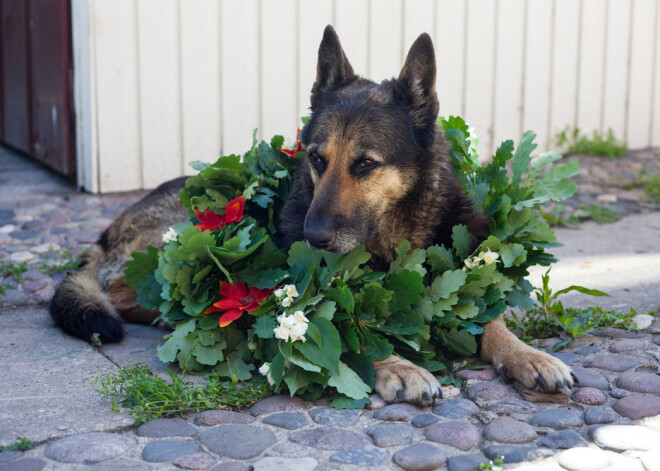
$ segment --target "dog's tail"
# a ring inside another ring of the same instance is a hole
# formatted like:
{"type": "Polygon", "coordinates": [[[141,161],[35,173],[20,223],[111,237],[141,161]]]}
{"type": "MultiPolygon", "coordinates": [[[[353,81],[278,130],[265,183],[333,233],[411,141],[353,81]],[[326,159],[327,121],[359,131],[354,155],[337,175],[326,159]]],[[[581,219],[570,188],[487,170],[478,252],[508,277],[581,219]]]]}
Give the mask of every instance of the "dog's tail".
{"type": "Polygon", "coordinates": [[[108,343],[121,341],[124,336],[124,332],[119,314],[100,285],[98,278],[98,273],[106,253],[100,245],[96,245],[87,254],[80,268],[76,272],[68,274],[57,289],[50,303],[50,314],[60,328],[67,333],[91,343],[97,339],[104,343],[108,343]]]}

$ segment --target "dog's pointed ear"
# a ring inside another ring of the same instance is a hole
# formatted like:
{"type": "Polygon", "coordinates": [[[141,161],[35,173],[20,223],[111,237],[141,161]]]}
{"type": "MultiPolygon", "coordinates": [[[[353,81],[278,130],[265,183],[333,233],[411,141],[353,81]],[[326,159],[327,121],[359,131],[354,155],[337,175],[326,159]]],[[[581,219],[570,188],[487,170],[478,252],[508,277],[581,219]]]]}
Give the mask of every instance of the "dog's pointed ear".
{"type": "Polygon", "coordinates": [[[430,36],[425,33],[418,37],[411,47],[402,70],[397,81],[395,89],[399,98],[403,99],[409,111],[413,127],[424,141],[434,137],[439,106],[435,87],[436,77],[436,65],[434,49],[430,36]]]}
{"type": "Polygon", "coordinates": [[[333,27],[329,25],[325,28],[318,54],[317,77],[312,89],[311,98],[312,110],[324,92],[336,89],[349,83],[355,76],[353,69],[346,56],[343,50],[338,37],[333,27]]]}

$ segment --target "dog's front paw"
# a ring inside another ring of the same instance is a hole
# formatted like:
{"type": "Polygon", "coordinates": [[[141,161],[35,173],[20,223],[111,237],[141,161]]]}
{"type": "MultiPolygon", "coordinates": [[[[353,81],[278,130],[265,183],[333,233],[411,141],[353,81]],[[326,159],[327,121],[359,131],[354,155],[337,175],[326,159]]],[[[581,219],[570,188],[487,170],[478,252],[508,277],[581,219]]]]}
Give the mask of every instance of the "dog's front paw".
{"type": "Polygon", "coordinates": [[[387,402],[408,402],[423,405],[431,405],[435,399],[440,398],[442,393],[438,381],[431,373],[407,360],[392,355],[382,360],[375,361],[373,365],[376,371],[375,391],[387,402]]]}
{"type": "Polygon", "coordinates": [[[507,352],[499,355],[493,365],[506,380],[516,380],[529,389],[537,388],[545,392],[558,392],[565,387],[572,388],[574,384],[574,377],[569,366],[558,359],[544,352],[528,347],[515,352],[507,352]]]}

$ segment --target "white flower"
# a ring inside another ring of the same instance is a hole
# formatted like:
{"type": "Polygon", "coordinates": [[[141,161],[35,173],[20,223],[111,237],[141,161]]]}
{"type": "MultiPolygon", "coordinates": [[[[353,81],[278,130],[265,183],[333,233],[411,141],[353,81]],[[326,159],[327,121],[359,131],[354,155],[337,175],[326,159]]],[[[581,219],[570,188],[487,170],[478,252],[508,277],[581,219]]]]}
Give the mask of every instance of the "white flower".
{"type": "Polygon", "coordinates": [[[295,150],[297,147],[297,143],[295,140],[287,139],[286,139],[283,144],[282,147],[283,148],[291,150],[295,150]]]}
{"type": "Polygon", "coordinates": [[[274,333],[276,338],[288,341],[290,334],[290,330],[287,326],[283,325],[280,325],[274,329],[274,333]]]}
{"type": "Polygon", "coordinates": [[[293,327],[294,326],[296,322],[293,316],[287,316],[283,314],[279,316],[278,315],[278,319],[279,323],[289,329],[293,327]]]}
{"type": "Polygon", "coordinates": [[[281,305],[284,307],[290,307],[293,301],[293,298],[289,296],[287,296],[282,300],[281,305]]]}
{"type": "Polygon", "coordinates": [[[495,262],[499,257],[498,253],[493,252],[489,251],[484,253],[483,252],[482,260],[487,264],[488,264],[495,262]]]}
{"type": "Polygon", "coordinates": [[[299,310],[300,311],[295,311],[293,315],[295,321],[296,321],[299,323],[305,323],[309,322],[309,321],[304,314],[304,312],[299,310]]]}
{"type": "Polygon", "coordinates": [[[299,294],[297,290],[295,285],[291,284],[285,286],[284,289],[288,297],[295,298],[299,296],[299,294]]]}
{"type": "Polygon", "coordinates": [[[275,289],[274,293],[277,298],[282,298],[284,295],[284,290],[281,288],[280,288],[276,290],[275,289]]]}
{"type": "Polygon", "coordinates": [[[301,323],[296,323],[290,331],[291,340],[294,342],[298,340],[304,342],[306,341],[305,334],[308,328],[308,324],[304,322],[299,322],[301,323]]]}
{"type": "Polygon", "coordinates": [[[167,243],[172,242],[177,240],[178,236],[178,235],[174,228],[170,227],[167,232],[165,232],[162,236],[162,238],[163,242],[167,243]]]}
{"type": "Polygon", "coordinates": [[[470,269],[471,269],[474,267],[479,265],[479,261],[475,262],[474,259],[469,258],[464,260],[465,268],[470,269]]]}
{"type": "Polygon", "coordinates": [[[266,376],[267,380],[270,385],[274,385],[275,383],[271,375],[270,370],[271,363],[266,362],[259,368],[259,372],[263,375],[266,376]]]}

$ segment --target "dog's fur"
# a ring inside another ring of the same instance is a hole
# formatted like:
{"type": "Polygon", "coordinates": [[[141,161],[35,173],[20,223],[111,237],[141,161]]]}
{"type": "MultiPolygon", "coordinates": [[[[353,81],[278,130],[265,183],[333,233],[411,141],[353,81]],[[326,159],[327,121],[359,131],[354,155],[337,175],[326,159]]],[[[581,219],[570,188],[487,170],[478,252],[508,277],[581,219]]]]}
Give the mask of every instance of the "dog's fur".
{"type": "MultiPolygon", "coordinates": [[[[316,78],[311,95],[311,118],[300,134],[308,155],[301,164],[289,198],[282,211],[280,227],[284,246],[303,239],[313,248],[342,253],[364,243],[373,257],[372,264],[383,267],[392,260],[395,248],[402,239],[409,239],[413,248],[441,244],[450,245],[452,226],[465,223],[472,235],[474,248],[487,236],[489,220],[475,209],[455,176],[443,134],[436,124],[439,107],[435,88],[436,72],[434,51],[430,37],[424,33],[413,44],[398,78],[378,84],[355,75],[334,30],[328,26],[320,46],[316,78]]],[[[163,185],[126,211],[108,228],[79,271],[67,277],[58,289],[50,306],[53,317],[66,332],[89,341],[95,331],[103,342],[119,341],[123,335],[119,317],[130,322],[150,322],[156,314],[138,306],[134,291],[124,284],[122,270],[132,251],[143,251],[148,244],[159,246],[161,234],[186,216],[176,197],[183,184],[181,178],[163,185]]],[[[501,319],[486,324],[481,340],[481,355],[508,379],[516,379],[529,388],[537,386],[551,392],[572,385],[570,369],[560,361],[523,343],[507,330],[501,319]]],[[[441,394],[438,383],[429,372],[405,360],[392,356],[373,363],[377,371],[375,390],[388,402],[404,401],[428,404],[441,394]]]]}

